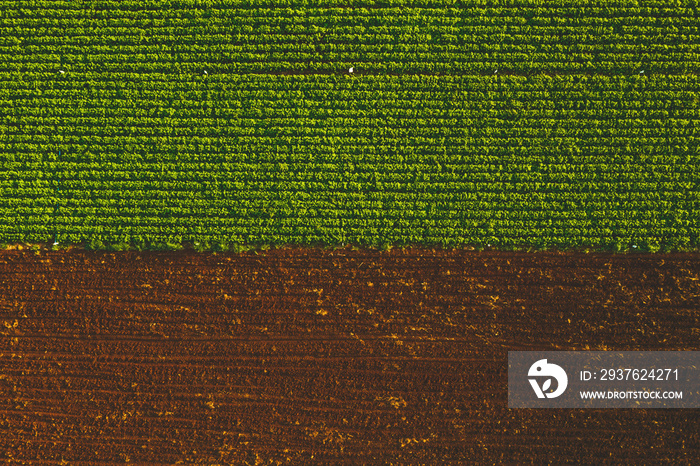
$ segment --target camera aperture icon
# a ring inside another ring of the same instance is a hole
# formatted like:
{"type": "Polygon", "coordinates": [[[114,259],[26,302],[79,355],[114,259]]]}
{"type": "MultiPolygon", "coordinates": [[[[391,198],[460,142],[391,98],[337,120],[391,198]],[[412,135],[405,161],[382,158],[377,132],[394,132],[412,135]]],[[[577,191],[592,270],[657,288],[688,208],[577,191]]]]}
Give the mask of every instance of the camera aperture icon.
{"type": "Polygon", "coordinates": [[[535,362],[530,368],[528,372],[528,377],[546,378],[543,382],[542,386],[540,386],[537,379],[529,378],[529,381],[538,398],[555,398],[561,395],[565,391],[568,384],[568,378],[565,371],[559,365],[547,363],[547,359],[542,359],[535,362]],[[552,385],[552,379],[556,379],[556,390],[549,392],[552,385]]]}

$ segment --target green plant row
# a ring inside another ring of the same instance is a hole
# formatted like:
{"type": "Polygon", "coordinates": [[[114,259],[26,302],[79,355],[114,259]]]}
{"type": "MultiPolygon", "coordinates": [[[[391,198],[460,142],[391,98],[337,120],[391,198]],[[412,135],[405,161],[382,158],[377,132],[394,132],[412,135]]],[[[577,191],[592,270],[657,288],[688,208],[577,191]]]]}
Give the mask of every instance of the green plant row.
{"type": "Polygon", "coordinates": [[[56,75],[31,72],[13,80],[14,74],[0,74],[0,242],[112,245],[196,245],[224,249],[247,244],[355,244],[372,246],[423,244],[508,248],[593,247],[646,251],[697,247],[700,236],[700,180],[698,124],[700,117],[700,77],[694,76],[500,76],[310,76],[230,75],[196,79],[177,75],[132,75],[133,80],[92,73],[56,75]]]}
{"type": "Polygon", "coordinates": [[[448,74],[509,72],[518,73],[562,72],[623,74],[696,72],[700,63],[700,22],[696,1],[662,2],[657,0],[606,2],[587,0],[557,2],[556,6],[543,0],[477,1],[394,0],[382,1],[329,0],[249,1],[213,0],[126,2],[116,0],[84,1],[35,0],[22,2],[1,0],[0,11],[0,71],[21,72],[67,72],[204,73],[215,74],[285,72],[317,72],[342,73],[353,67],[356,73],[439,73],[448,74]]]}

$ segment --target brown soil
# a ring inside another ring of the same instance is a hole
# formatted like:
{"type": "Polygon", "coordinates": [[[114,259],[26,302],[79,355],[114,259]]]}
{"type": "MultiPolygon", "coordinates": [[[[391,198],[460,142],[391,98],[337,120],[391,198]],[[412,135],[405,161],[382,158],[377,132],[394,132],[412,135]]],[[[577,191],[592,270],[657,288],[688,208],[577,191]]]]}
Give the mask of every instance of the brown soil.
{"type": "Polygon", "coordinates": [[[368,464],[539,464],[556,463],[697,464],[700,459],[699,410],[509,410],[507,406],[507,350],[589,349],[622,350],[700,350],[700,254],[511,253],[409,249],[384,252],[363,250],[279,249],[262,253],[218,254],[135,252],[112,253],[77,250],[66,251],[0,251],[0,461],[53,464],[368,464]]]}

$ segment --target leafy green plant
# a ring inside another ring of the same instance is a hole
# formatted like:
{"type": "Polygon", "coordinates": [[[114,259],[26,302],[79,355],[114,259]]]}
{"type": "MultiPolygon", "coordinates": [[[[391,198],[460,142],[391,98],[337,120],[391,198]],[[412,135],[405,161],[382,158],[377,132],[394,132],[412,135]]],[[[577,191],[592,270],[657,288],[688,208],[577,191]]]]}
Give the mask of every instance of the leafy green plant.
{"type": "Polygon", "coordinates": [[[198,241],[200,242],[195,242],[193,245],[194,250],[201,253],[202,252],[208,251],[212,248],[211,247],[208,243],[209,242],[202,241],[198,241]]]}
{"type": "Polygon", "coordinates": [[[107,249],[106,245],[100,240],[94,238],[90,240],[86,246],[88,249],[93,250],[102,250],[107,249]]]}

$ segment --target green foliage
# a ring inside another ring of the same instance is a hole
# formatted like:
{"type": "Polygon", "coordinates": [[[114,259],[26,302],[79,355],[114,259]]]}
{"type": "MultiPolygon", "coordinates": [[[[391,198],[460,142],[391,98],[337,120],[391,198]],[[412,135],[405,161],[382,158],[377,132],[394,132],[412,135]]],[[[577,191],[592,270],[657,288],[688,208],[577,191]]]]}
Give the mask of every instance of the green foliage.
{"type": "Polygon", "coordinates": [[[225,252],[229,250],[229,246],[227,243],[219,241],[221,242],[215,242],[212,248],[213,251],[220,252],[225,252]]]}
{"type": "Polygon", "coordinates": [[[205,252],[211,250],[211,246],[206,242],[204,241],[200,241],[202,242],[195,242],[193,245],[194,250],[198,252],[205,252]]]}
{"type": "Polygon", "coordinates": [[[245,246],[237,243],[235,243],[230,246],[230,251],[235,253],[239,253],[244,252],[248,249],[245,246]]]}
{"type": "MultiPolygon", "coordinates": [[[[355,78],[378,73],[471,74],[564,72],[620,74],[696,72],[700,45],[696,35],[700,23],[695,2],[595,2],[588,0],[570,0],[553,4],[537,0],[523,0],[484,2],[444,0],[320,0],[279,2],[270,0],[162,0],[136,1],[106,0],[91,3],[70,1],[37,0],[18,3],[3,0],[0,21],[3,48],[2,69],[9,71],[54,74],[64,70],[57,78],[70,79],[71,74],[84,72],[195,75],[200,83],[225,74],[308,72],[346,73],[350,66],[355,67],[355,78]]],[[[128,88],[121,91],[125,97],[132,96],[128,88]]]]}
{"type": "Polygon", "coordinates": [[[91,250],[103,250],[107,248],[106,246],[101,240],[93,238],[88,243],[86,247],[91,250]]]}
{"type": "Polygon", "coordinates": [[[653,243],[649,243],[646,248],[648,252],[656,253],[657,252],[661,250],[661,245],[657,242],[651,242],[653,243]]]}
{"type": "Polygon", "coordinates": [[[64,243],[86,242],[91,249],[124,248],[173,250],[198,241],[195,250],[238,251],[282,244],[391,246],[419,244],[511,249],[597,247],[620,251],[692,248],[700,237],[700,149],[697,129],[700,112],[698,16],[693,5],[620,2],[603,7],[587,0],[565,0],[554,7],[535,0],[483,3],[446,0],[314,1],[280,3],[267,0],[170,0],[79,2],[31,0],[19,8],[15,1],[0,9],[0,114],[0,241],[38,242],[57,237],[64,243]]]}

